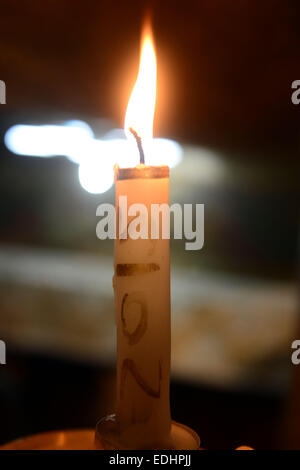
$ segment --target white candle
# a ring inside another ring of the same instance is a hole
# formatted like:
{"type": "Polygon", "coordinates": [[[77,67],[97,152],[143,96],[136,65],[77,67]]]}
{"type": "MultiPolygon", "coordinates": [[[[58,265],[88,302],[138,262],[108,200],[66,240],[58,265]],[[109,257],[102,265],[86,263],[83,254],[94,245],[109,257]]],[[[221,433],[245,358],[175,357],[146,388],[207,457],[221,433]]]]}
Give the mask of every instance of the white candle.
{"type": "Polygon", "coordinates": [[[117,331],[117,406],[116,415],[108,415],[97,424],[96,443],[97,448],[114,449],[196,449],[199,445],[199,438],[195,432],[181,424],[171,421],[169,398],[170,364],[170,256],[169,233],[160,221],[164,218],[151,217],[151,205],[164,205],[168,210],[169,200],[169,168],[165,166],[145,166],[144,161],[143,145],[148,149],[148,145],[152,138],[152,132],[156,93],[156,62],[152,36],[150,26],[146,24],[143,35],[139,73],[128,106],[125,121],[125,130],[130,140],[134,135],[140,154],[140,164],[134,168],[115,168],[117,220],[114,261],[114,276],[113,280],[117,331]],[[132,204],[141,206],[131,212],[132,204]],[[126,207],[122,206],[126,198],[126,207]]]}
{"type": "Polygon", "coordinates": [[[170,448],[170,432],[171,424],[169,400],[170,362],[170,272],[169,239],[161,239],[161,232],[158,239],[132,239],[121,230],[121,237],[127,236],[126,240],[119,237],[119,208],[118,204],[120,196],[126,196],[128,206],[138,203],[142,204],[147,208],[149,216],[149,235],[151,231],[151,204],[169,204],[169,168],[164,166],[160,167],[148,167],[142,165],[132,169],[117,169],[115,175],[117,215],[117,238],[115,242],[114,277],[115,304],[117,328],[117,406],[116,421],[120,441],[131,448],[170,448]]]}

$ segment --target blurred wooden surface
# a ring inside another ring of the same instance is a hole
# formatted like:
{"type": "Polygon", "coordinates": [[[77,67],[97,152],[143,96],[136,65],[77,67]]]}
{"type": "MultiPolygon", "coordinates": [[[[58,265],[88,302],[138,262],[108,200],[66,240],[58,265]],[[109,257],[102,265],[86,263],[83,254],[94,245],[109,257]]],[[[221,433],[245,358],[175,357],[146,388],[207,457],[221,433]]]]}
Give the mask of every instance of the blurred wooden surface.
{"type": "MultiPolygon", "coordinates": [[[[297,313],[297,290],[295,284],[288,282],[276,282],[226,276],[176,267],[172,273],[171,281],[172,303],[172,372],[175,377],[195,383],[205,383],[228,388],[245,388],[265,390],[284,390],[290,381],[288,371],[290,344],[294,338],[297,313]]],[[[116,337],[112,287],[113,259],[103,255],[94,256],[56,250],[32,250],[20,247],[2,247],[0,251],[0,338],[7,342],[7,348],[15,347],[30,351],[43,352],[59,358],[71,358],[108,366],[114,363],[116,351],[115,337],[116,337]]]]}
{"type": "Polygon", "coordinates": [[[94,442],[95,436],[95,430],[92,429],[88,430],[80,430],[58,431],[54,431],[46,433],[37,434],[32,436],[24,437],[6,444],[0,447],[0,451],[3,450],[95,450],[94,442]]]}

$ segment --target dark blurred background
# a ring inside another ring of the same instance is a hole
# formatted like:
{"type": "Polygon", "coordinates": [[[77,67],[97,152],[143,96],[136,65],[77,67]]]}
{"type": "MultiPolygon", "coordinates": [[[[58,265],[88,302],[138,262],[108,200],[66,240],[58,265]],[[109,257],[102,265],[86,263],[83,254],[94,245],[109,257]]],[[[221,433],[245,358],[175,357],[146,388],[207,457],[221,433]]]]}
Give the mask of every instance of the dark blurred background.
{"type": "Polygon", "coordinates": [[[99,418],[114,409],[115,371],[115,332],[111,279],[113,267],[113,243],[96,239],[96,207],[102,202],[114,202],[114,188],[100,194],[90,194],[79,184],[77,164],[63,156],[44,158],[17,155],[9,151],[3,140],[7,129],[17,124],[41,125],[80,120],[88,124],[97,138],[104,138],[111,129],[122,128],[126,107],[137,74],[141,26],[146,9],[151,9],[158,61],[158,90],[154,132],[156,137],[166,137],[181,143],[183,159],[171,172],[171,202],[205,203],[205,247],[199,252],[185,252],[184,241],[172,241],[172,302],[173,306],[172,371],[172,418],[196,428],[206,448],[233,448],[243,443],[259,448],[300,448],[297,367],[291,365],[291,343],[298,335],[297,272],[298,268],[299,180],[298,174],[300,107],[291,103],[291,83],[300,77],[300,6],[297,0],[230,1],[206,0],[183,2],[72,0],[30,1],[0,0],[0,79],[6,82],[6,104],[0,106],[0,337],[7,345],[7,364],[0,367],[0,443],[28,434],[52,429],[93,427],[99,418]]]}

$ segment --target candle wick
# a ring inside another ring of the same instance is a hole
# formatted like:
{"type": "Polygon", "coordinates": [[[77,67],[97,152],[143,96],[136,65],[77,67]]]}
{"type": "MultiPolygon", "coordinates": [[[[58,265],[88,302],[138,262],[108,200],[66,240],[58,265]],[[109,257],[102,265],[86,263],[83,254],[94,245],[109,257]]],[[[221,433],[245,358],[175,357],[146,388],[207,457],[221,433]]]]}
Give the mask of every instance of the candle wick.
{"type": "Polygon", "coordinates": [[[137,144],[138,149],[140,156],[140,164],[145,164],[144,150],[143,149],[141,137],[138,134],[131,126],[129,129],[130,133],[131,132],[135,139],[137,144]]]}

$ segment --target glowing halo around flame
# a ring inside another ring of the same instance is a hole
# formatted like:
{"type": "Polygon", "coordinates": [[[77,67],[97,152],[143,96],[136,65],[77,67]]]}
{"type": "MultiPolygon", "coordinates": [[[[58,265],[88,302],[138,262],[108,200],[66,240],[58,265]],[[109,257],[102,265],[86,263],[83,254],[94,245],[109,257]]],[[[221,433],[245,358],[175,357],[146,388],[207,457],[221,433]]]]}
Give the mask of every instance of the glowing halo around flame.
{"type": "Polygon", "coordinates": [[[121,167],[134,167],[138,163],[139,155],[135,140],[129,128],[133,129],[141,137],[147,165],[167,165],[174,168],[182,159],[182,150],[179,144],[167,139],[153,139],[153,126],[156,96],[156,75],[157,71],[155,49],[149,20],[143,27],[140,60],[138,75],[129,100],[125,118],[124,128],[127,140],[123,133],[111,131],[111,135],[105,136],[101,139],[96,138],[93,131],[87,123],[77,120],[68,121],[59,125],[14,125],[5,134],[5,143],[7,148],[16,154],[40,157],[48,157],[63,155],[79,166],[78,171],[78,176],[81,187],[90,193],[97,194],[105,192],[113,186],[113,168],[116,163],[121,167]]]}

